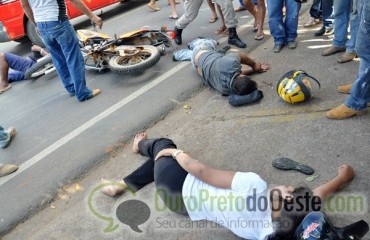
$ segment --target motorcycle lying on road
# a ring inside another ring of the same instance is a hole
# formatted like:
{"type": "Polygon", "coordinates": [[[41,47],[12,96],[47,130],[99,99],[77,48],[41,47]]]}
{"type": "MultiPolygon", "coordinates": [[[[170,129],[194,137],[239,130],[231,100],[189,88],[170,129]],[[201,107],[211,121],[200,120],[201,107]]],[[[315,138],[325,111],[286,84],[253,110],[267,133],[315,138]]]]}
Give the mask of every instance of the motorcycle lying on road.
{"type": "MultiPolygon", "coordinates": [[[[113,39],[105,34],[97,32],[94,26],[95,31],[87,30],[77,30],[81,52],[84,56],[85,66],[86,70],[102,71],[109,69],[113,72],[121,74],[132,74],[144,71],[155,65],[160,60],[160,56],[166,52],[166,48],[173,47],[172,41],[175,35],[172,31],[168,31],[166,27],[163,27],[159,30],[153,30],[148,28],[144,28],[127,33],[120,36],[113,39]]],[[[45,56],[37,61],[25,74],[26,79],[34,79],[42,75],[55,71],[52,61],[50,56],[45,56]]]]}
{"type": "Polygon", "coordinates": [[[160,60],[160,55],[165,53],[167,48],[172,47],[172,40],[171,36],[174,36],[172,31],[168,31],[164,26],[159,30],[153,30],[148,28],[144,28],[120,35],[119,37],[115,36],[112,40],[108,35],[95,31],[87,30],[77,30],[77,34],[80,42],[80,47],[84,57],[85,63],[85,67],[87,70],[102,71],[107,69],[120,74],[134,74],[148,69],[156,64],[160,60]]]}

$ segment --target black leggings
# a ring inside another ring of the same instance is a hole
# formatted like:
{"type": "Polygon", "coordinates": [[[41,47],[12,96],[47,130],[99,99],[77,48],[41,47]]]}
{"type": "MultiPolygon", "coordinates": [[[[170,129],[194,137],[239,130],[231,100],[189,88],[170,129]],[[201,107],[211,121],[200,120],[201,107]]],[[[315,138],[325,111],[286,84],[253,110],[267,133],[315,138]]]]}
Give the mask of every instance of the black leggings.
{"type": "Polygon", "coordinates": [[[148,184],[154,181],[156,187],[157,193],[162,199],[167,207],[174,212],[187,215],[186,209],[183,202],[182,191],[183,184],[188,173],[178,164],[176,160],[171,157],[162,157],[156,161],[154,159],[158,152],[166,148],[177,148],[171,139],[159,138],[157,139],[153,139],[143,140],[139,142],[139,151],[141,155],[149,157],[149,159],[133,172],[123,179],[126,184],[134,193],[148,184]]]}

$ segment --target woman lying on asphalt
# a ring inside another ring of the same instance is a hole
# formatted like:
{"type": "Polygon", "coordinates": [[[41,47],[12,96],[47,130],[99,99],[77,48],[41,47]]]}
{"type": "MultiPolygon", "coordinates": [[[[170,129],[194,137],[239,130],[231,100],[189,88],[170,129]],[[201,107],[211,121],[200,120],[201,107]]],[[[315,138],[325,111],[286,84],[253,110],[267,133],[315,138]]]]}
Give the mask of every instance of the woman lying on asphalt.
{"type": "MultiPolygon", "coordinates": [[[[216,169],[208,166],[194,159],[184,152],[178,149],[172,140],[164,138],[148,139],[146,133],[140,133],[135,136],[133,147],[133,152],[149,157],[145,163],[117,184],[104,187],[102,191],[109,196],[115,196],[129,190],[134,192],[154,181],[158,195],[162,198],[165,205],[172,211],[189,216],[192,221],[207,220],[215,222],[229,229],[238,236],[249,239],[291,239],[295,229],[307,213],[311,211],[319,211],[321,200],[325,200],[346,183],[350,181],[354,175],[353,169],[348,165],[339,166],[337,176],[328,182],[316,188],[312,191],[306,188],[295,189],[290,186],[280,186],[267,190],[267,183],[254,172],[238,172],[216,169]]],[[[103,179],[105,183],[110,182],[103,179]]]]}

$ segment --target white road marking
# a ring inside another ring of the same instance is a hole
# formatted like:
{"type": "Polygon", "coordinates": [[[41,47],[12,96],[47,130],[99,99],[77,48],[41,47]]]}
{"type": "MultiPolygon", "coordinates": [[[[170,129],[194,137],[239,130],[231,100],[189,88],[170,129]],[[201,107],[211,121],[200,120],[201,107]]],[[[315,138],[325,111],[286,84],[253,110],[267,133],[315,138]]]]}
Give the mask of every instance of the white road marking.
{"type": "Polygon", "coordinates": [[[18,171],[10,175],[0,178],[0,185],[4,184],[10,180],[17,176],[32,166],[58,149],[94,125],[107,117],[129,103],[156,86],[172,75],[186,66],[190,65],[190,62],[183,62],[178,65],[167,72],[154,80],[120,101],[107,109],[71,132],[60,139],[31,158],[20,165],[18,171]]]}

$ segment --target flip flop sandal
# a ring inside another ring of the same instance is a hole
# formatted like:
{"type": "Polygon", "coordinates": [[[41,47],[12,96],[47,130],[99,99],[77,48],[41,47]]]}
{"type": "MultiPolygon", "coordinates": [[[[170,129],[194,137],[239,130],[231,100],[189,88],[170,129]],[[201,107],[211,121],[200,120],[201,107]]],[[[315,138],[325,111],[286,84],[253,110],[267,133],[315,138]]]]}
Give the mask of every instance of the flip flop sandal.
{"type": "Polygon", "coordinates": [[[169,19],[178,19],[178,17],[175,17],[171,15],[170,14],[169,19]]]}
{"type": "Polygon", "coordinates": [[[229,31],[227,28],[222,34],[221,32],[221,36],[226,37],[230,36],[229,35],[229,31]]]}
{"type": "Polygon", "coordinates": [[[260,34],[256,34],[254,38],[255,40],[259,41],[263,40],[264,36],[263,32],[262,34],[258,35],[260,34]]]}
{"type": "Polygon", "coordinates": [[[221,53],[225,54],[231,47],[230,46],[226,46],[221,49],[217,51],[220,53],[221,53]]]}
{"type": "Polygon", "coordinates": [[[223,28],[221,27],[215,30],[215,34],[219,35],[222,34],[226,29],[227,31],[227,28],[223,28]]]}
{"type": "Polygon", "coordinates": [[[257,32],[258,30],[258,26],[254,26],[252,30],[253,32],[257,32]]]}
{"type": "Polygon", "coordinates": [[[272,161],[272,165],[276,168],[282,170],[294,170],[298,171],[307,175],[312,175],[314,172],[314,170],[310,167],[306,165],[299,163],[291,159],[287,158],[279,158],[272,161]]]}
{"type": "Polygon", "coordinates": [[[218,17],[212,17],[209,19],[209,23],[213,23],[217,21],[218,19],[218,17]]]}
{"type": "Polygon", "coordinates": [[[160,8],[154,5],[147,4],[148,7],[154,11],[159,11],[160,9],[160,8]]]}

